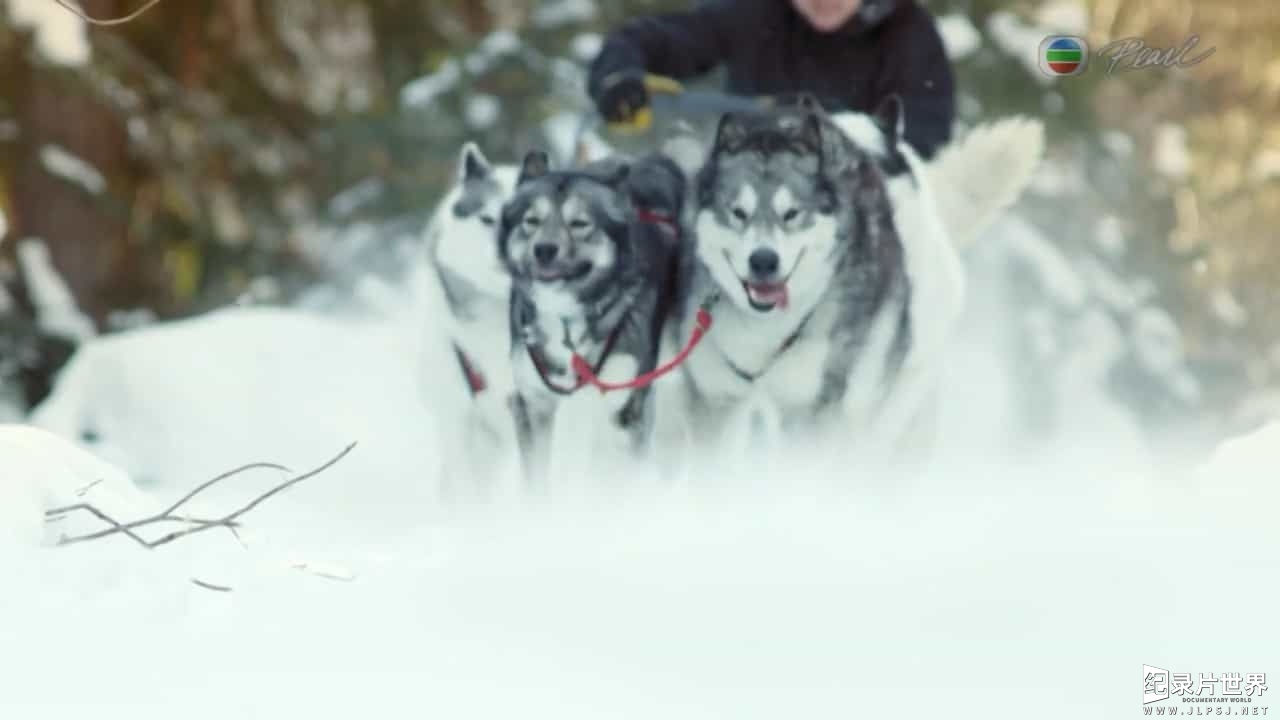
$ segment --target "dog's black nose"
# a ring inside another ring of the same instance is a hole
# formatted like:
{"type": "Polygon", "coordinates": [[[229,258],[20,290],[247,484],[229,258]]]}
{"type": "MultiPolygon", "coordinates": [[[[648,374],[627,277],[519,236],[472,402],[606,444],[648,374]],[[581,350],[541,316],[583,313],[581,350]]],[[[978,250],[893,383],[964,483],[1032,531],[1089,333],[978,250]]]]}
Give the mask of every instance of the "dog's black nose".
{"type": "Polygon", "coordinates": [[[780,263],[780,258],[776,251],[766,248],[756,250],[751,253],[748,259],[749,268],[752,274],[758,276],[771,276],[777,273],[780,263]]]}
{"type": "Polygon", "coordinates": [[[550,243],[539,243],[534,245],[533,250],[535,258],[540,264],[549,264],[554,261],[558,252],[558,246],[550,243]]]}

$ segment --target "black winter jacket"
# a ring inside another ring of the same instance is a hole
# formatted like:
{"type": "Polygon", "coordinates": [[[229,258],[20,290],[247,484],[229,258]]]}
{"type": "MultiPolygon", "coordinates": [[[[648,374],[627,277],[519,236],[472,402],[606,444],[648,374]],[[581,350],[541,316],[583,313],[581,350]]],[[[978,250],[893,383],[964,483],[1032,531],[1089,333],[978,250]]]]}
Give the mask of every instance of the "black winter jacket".
{"type": "Polygon", "coordinates": [[[705,0],[686,12],[633,18],[609,35],[591,68],[587,90],[596,98],[607,80],[622,75],[647,72],[684,80],[703,75],[722,64],[727,70],[727,92],[743,95],[786,95],[805,91],[818,97],[828,109],[870,112],[886,96],[896,93],[904,100],[907,141],[926,159],[950,138],[955,111],[953,74],[932,16],[914,0],[864,0],[860,9],[845,27],[827,35],[814,30],[793,8],[790,0],[705,0]]]}

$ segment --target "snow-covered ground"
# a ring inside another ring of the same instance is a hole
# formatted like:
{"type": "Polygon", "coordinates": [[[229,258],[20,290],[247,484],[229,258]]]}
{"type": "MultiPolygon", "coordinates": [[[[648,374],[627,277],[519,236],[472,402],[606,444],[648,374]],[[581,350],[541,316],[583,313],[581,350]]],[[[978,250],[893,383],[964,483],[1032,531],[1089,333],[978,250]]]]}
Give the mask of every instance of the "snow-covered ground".
{"type": "MultiPolygon", "coordinates": [[[[845,492],[788,492],[785,486],[748,493],[641,493],[627,497],[565,498],[533,506],[423,514],[415,524],[394,513],[411,479],[365,476],[353,457],[324,480],[299,487],[253,518],[253,530],[282,542],[266,551],[215,535],[148,553],[123,541],[39,551],[8,559],[0,620],[3,716],[20,718],[423,717],[649,718],[902,716],[907,717],[1128,717],[1139,712],[1138,666],[1145,663],[1197,672],[1266,672],[1276,657],[1274,483],[1231,474],[1181,482],[1080,467],[944,472],[895,489],[848,478],[845,492]],[[361,483],[370,502],[355,510],[323,500],[333,485],[361,483]],[[296,560],[340,567],[356,579],[340,582],[287,569],[296,560]],[[232,593],[209,592],[189,579],[235,587],[232,593]],[[388,511],[388,522],[367,507],[377,498],[388,511]]],[[[1274,429],[1271,440],[1256,439],[1274,463],[1274,429]]]]}
{"type": "MultiPolygon", "coordinates": [[[[432,309],[373,316],[322,316],[299,310],[229,309],[194,320],[90,340],[32,421],[70,440],[91,439],[96,452],[131,475],[89,463],[57,468],[54,492],[31,484],[46,467],[52,441],[0,429],[0,496],[13,517],[31,519],[40,494],[52,505],[112,490],[154,507],[226,469],[261,460],[306,470],[359,443],[337,466],[254,509],[240,538],[214,531],[149,551],[122,538],[59,548],[30,548],[30,533],[0,544],[5,588],[0,600],[0,718],[347,718],[351,717],[560,718],[984,717],[1130,717],[1139,713],[1138,667],[1145,663],[1192,672],[1280,672],[1276,561],[1277,426],[1226,445],[1201,468],[1161,469],[1134,443],[1132,418],[1108,401],[1086,353],[1076,362],[1054,451],[1014,460],[1019,416],[997,308],[1008,301],[996,288],[978,287],[950,371],[942,449],[932,469],[896,484],[874,476],[800,477],[784,471],[755,477],[703,478],[706,486],[576,490],[534,502],[445,507],[436,503],[433,422],[450,419],[457,403],[435,379],[452,378],[453,358],[430,342],[432,309]]],[[[259,469],[221,485],[191,511],[218,517],[289,475],[259,469]]],[[[53,525],[50,532],[74,534],[93,524],[82,517],[53,525]]]]}

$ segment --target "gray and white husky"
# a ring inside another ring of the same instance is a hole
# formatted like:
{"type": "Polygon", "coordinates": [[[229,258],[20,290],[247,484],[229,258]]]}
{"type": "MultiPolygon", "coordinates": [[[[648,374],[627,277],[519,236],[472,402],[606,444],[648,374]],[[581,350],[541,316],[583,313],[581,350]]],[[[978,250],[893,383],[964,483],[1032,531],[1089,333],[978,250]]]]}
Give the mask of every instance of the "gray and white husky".
{"type": "Polygon", "coordinates": [[[454,184],[438,204],[425,230],[427,262],[421,289],[434,295],[432,325],[443,328],[441,353],[432,353],[437,359],[425,374],[429,391],[428,401],[436,408],[465,407],[462,418],[439,417],[438,447],[442,455],[441,483],[448,494],[493,482],[507,465],[514,464],[515,440],[507,404],[513,386],[509,362],[510,346],[507,324],[510,281],[497,250],[497,235],[502,206],[513,194],[518,167],[492,164],[475,144],[468,142],[459,152],[454,184]]]}
{"type": "MultiPolygon", "coordinates": [[[[684,364],[686,419],[698,447],[718,447],[734,417],[751,408],[789,436],[810,430],[822,436],[845,426],[855,372],[864,379],[863,389],[890,387],[907,354],[911,344],[910,284],[905,270],[903,245],[893,221],[893,210],[881,161],[859,147],[815,111],[797,108],[750,115],[729,114],[721,120],[707,160],[696,178],[692,223],[696,238],[696,257],[680,293],[680,309],[667,340],[673,346],[692,329],[698,307],[714,297],[714,326],[701,346],[684,364]]],[[[860,399],[868,415],[884,400],[875,390],[860,399]]]]}
{"type": "Polygon", "coordinates": [[[655,156],[631,162],[615,160],[594,163],[577,170],[551,170],[547,154],[535,150],[524,158],[513,198],[503,208],[499,233],[499,248],[512,279],[510,323],[515,390],[512,411],[527,482],[541,488],[553,471],[553,433],[570,407],[583,424],[571,430],[568,453],[591,458],[585,465],[596,472],[613,474],[634,463],[648,447],[653,423],[652,387],[625,388],[606,395],[584,386],[571,361],[576,353],[604,381],[624,383],[653,370],[657,364],[662,329],[671,308],[678,266],[679,235],[645,219],[645,213],[663,209],[668,217],[678,217],[684,191],[683,177],[674,165],[655,156]]]}

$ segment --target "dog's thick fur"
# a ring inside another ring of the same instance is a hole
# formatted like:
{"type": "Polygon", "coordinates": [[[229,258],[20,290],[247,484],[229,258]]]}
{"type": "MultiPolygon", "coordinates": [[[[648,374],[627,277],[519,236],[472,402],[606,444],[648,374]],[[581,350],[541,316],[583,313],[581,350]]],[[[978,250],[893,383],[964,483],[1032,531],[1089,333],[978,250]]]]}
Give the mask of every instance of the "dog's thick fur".
{"type": "MultiPolygon", "coordinates": [[[[839,445],[859,439],[892,453],[928,447],[946,346],[964,304],[965,280],[958,250],[973,241],[1026,186],[1043,150],[1041,123],[1019,117],[978,127],[943,150],[931,163],[924,163],[902,138],[901,105],[893,98],[873,114],[828,115],[812,101],[802,100],[797,110],[816,114],[822,138],[823,169],[828,181],[840,184],[835,168],[859,167],[861,159],[870,158],[880,171],[880,184],[862,182],[875,189],[864,200],[880,210],[881,195],[888,196],[892,229],[899,250],[880,256],[880,272],[906,280],[895,297],[906,304],[905,314],[897,319],[868,302],[852,314],[876,326],[876,336],[856,345],[862,353],[845,382],[842,426],[830,442],[839,445]],[[978,184],[967,177],[980,167],[994,169],[978,184]]],[[[664,412],[664,422],[682,421],[703,450],[718,447],[729,420],[755,410],[778,429],[794,424],[797,412],[812,416],[818,408],[795,403],[801,396],[813,400],[841,385],[822,380],[832,368],[819,348],[843,334],[860,333],[845,319],[816,332],[806,324],[810,357],[802,358],[806,343],[795,342],[773,360],[775,368],[747,382],[742,369],[705,356],[691,363],[681,395],[692,412],[680,419],[664,412]],[[720,403],[707,401],[718,394],[709,388],[719,388],[720,403]]],[[[785,329],[793,324],[757,318],[775,326],[771,334],[743,321],[744,308],[720,305],[711,337],[737,343],[741,356],[756,356],[788,337],[785,329]]],[[[684,298],[682,322],[673,325],[680,332],[687,329],[699,285],[706,292],[710,260],[701,236],[709,221],[705,196],[693,209],[700,261],[692,272],[694,293],[684,298]]],[[[701,173],[704,178],[716,171],[718,138],[701,173]]],[[[732,295],[734,281],[721,273],[714,285],[732,295]]],[[[828,286],[863,281],[832,274],[828,286]]]]}
{"type": "Polygon", "coordinates": [[[435,407],[461,405],[466,408],[463,418],[440,421],[438,443],[442,458],[441,477],[443,493],[450,496],[491,489],[492,483],[515,462],[515,436],[507,406],[512,387],[507,326],[510,280],[497,251],[497,230],[503,204],[513,195],[518,172],[516,166],[491,164],[474,143],[465,143],[458,156],[454,185],[439,202],[425,230],[427,270],[422,289],[434,296],[432,306],[444,309],[429,321],[446,329],[440,341],[449,345],[443,353],[432,352],[431,357],[442,357],[444,366],[429,368],[429,400],[435,407]]]}
{"type": "MultiPolygon", "coordinates": [[[[899,439],[927,427],[947,343],[963,305],[965,279],[958,251],[972,242],[1025,187],[1043,149],[1042,127],[1037,121],[1015,118],[981,125],[958,139],[925,164],[901,138],[901,107],[889,102],[877,114],[826,114],[811,103],[770,117],[787,140],[772,151],[821,146],[821,172],[805,187],[806,160],[790,164],[791,185],[817,199],[840,187],[863,189],[841,197],[829,215],[814,211],[805,221],[810,228],[862,224],[891,227],[895,237],[860,274],[830,266],[824,282],[788,289],[788,314],[829,305],[814,299],[840,285],[849,304],[844,313],[816,312],[803,325],[802,337],[774,358],[774,353],[790,336],[787,323],[751,323],[755,309],[726,296],[714,311],[716,328],[677,377],[659,381],[658,424],[697,429],[698,440],[714,446],[732,420],[753,416],[781,427],[818,427],[824,418],[843,417],[835,443],[875,433],[899,439]],[[816,114],[817,133],[801,119],[816,114]],[[899,315],[885,309],[897,302],[907,308],[899,315]],[[871,165],[879,171],[880,182],[868,181],[871,165]],[[982,183],[972,181],[973,172],[985,170],[982,183]],[[889,216],[885,224],[883,197],[888,196],[889,216]],[[706,370],[719,355],[719,371],[706,370]],[[870,429],[870,416],[885,421],[870,429]],[[841,356],[840,346],[858,350],[841,356]]],[[[440,205],[429,231],[431,255],[451,310],[453,340],[481,367],[492,390],[474,398],[467,424],[447,423],[457,435],[445,447],[472,447],[471,458],[496,458],[494,441],[477,443],[475,438],[502,436],[509,447],[519,445],[505,400],[514,393],[512,360],[531,390],[517,401],[516,420],[526,426],[524,457],[531,480],[546,476],[548,410],[577,402],[587,417],[620,416],[624,408],[643,408],[642,422],[616,434],[614,445],[646,446],[654,399],[613,392],[604,404],[593,390],[549,398],[540,377],[529,375],[523,340],[540,340],[556,356],[549,326],[512,333],[508,320],[516,321],[508,294],[533,298],[533,284],[510,294],[512,266],[506,250],[495,250],[497,230],[479,221],[512,196],[519,169],[491,166],[472,144],[460,154],[457,185],[440,205]]],[[[674,354],[688,340],[693,314],[709,289],[721,287],[703,252],[697,258],[674,234],[662,233],[666,249],[681,258],[676,314],[663,336],[661,353],[620,354],[602,370],[613,380],[631,378],[674,354]]],[[[602,180],[627,194],[632,208],[659,207],[678,212],[684,177],[672,163],[637,162],[615,157],[557,177],[602,180]]],[[[705,165],[689,164],[688,153],[671,155],[705,188],[714,184],[716,152],[763,141],[751,134],[768,127],[739,117],[721,128],[705,165]]],[[[714,219],[702,191],[683,220],[689,235],[714,219]]],[[[554,299],[544,293],[542,306],[575,315],[573,293],[561,293],[554,299]]],[[[561,384],[573,385],[566,356],[549,358],[561,384]]],[[[645,280],[658,291],[651,320],[660,326],[664,277],[645,280]]],[[[580,435],[566,438],[570,450],[583,445],[580,435]]],[[[640,232],[657,238],[658,228],[650,226],[640,232]]],[[[621,430],[613,421],[593,425],[621,430]]],[[[838,252],[834,232],[828,252],[838,252]]]]}
{"type": "Polygon", "coordinates": [[[901,114],[898,123],[889,123],[883,114],[840,113],[828,117],[830,124],[878,159],[886,170],[896,225],[903,240],[908,278],[912,287],[912,346],[890,403],[882,411],[865,444],[912,456],[913,463],[922,459],[931,446],[946,356],[965,304],[967,282],[960,253],[979,238],[1003,210],[1014,202],[1029,182],[1044,150],[1043,125],[1039,121],[1017,116],[979,125],[943,148],[933,160],[926,163],[902,137],[901,114]]]}
{"type": "Polygon", "coordinates": [[[707,161],[696,180],[696,198],[692,213],[698,251],[681,292],[679,317],[668,340],[672,346],[690,331],[698,306],[714,294],[721,298],[713,310],[714,326],[703,345],[684,366],[687,419],[699,448],[718,448],[733,417],[749,406],[771,417],[778,427],[788,431],[808,430],[825,435],[845,426],[850,395],[859,395],[871,414],[883,399],[881,393],[849,393],[856,373],[871,387],[890,387],[911,345],[910,286],[883,171],[870,154],[827,126],[820,115],[800,107],[753,116],[728,115],[722,120],[707,161]]]}
{"type": "Polygon", "coordinates": [[[626,381],[656,368],[663,326],[669,313],[678,269],[679,236],[641,218],[642,210],[662,209],[678,217],[684,180],[672,163],[655,157],[634,161],[608,160],[576,170],[551,170],[545,153],[534,151],[525,157],[514,196],[503,208],[499,234],[499,248],[512,280],[510,323],[515,390],[512,408],[526,481],[534,488],[544,487],[552,467],[552,441],[559,411],[570,402],[587,403],[588,433],[575,436],[575,453],[593,456],[592,467],[597,472],[616,473],[645,455],[654,422],[650,386],[601,395],[591,388],[580,388],[570,358],[577,352],[605,381],[626,381]]]}

